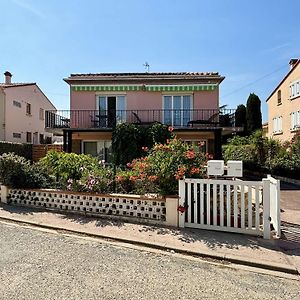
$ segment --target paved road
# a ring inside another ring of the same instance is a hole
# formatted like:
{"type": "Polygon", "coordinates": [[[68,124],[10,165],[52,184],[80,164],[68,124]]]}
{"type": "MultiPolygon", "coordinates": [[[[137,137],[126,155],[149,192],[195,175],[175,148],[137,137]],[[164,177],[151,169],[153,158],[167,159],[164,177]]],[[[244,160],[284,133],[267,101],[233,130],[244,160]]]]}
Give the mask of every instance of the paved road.
{"type": "Polygon", "coordinates": [[[68,236],[57,233],[43,232],[28,228],[0,223],[0,300],[13,299],[82,299],[187,299],[300,299],[300,281],[286,279],[218,266],[201,261],[125,248],[82,238],[74,236],[68,236]]]}

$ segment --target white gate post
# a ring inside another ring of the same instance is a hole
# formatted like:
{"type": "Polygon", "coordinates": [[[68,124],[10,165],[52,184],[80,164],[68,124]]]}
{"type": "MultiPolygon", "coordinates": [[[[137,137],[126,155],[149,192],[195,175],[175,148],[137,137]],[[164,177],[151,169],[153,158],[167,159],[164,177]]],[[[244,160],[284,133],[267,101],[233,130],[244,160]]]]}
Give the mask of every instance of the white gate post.
{"type": "Polygon", "coordinates": [[[3,185],[0,186],[1,190],[1,199],[0,199],[2,203],[7,203],[8,189],[8,187],[3,185]]]}
{"type": "Polygon", "coordinates": [[[270,180],[268,179],[264,179],[262,180],[263,184],[263,238],[266,239],[270,239],[270,180]]]}
{"type": "MultiPolygon", "coordinates": [[[[184,207],[185,205],[185,180],[179,180],[179,207],[184,207]]],[[[178,221],[179,227],[184,228],[185,226],[185,212],[182,212],[178,211],[178,221]]]]}

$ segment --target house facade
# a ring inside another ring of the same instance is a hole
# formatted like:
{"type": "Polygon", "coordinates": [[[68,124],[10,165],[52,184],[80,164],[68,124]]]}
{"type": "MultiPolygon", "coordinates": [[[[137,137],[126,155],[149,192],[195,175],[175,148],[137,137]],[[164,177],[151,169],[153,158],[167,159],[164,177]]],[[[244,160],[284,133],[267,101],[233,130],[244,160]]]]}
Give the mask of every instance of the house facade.
{"type": "Polygon", "coordinates": [[[49,100],[40,89],[36,83],[12,83],[12,74],[9,72],[4,72],[5,78],[4,83],[0,83],[0,140],[3,141],[38,144],[46,142],[52,143],[51,142],[53,134],[45,131],[45,111],[50,110],[56,110],[55,106],[49,100]]]}
{"type": "Polygon", "coordinates": [[[289,63],[290,65],[290,70],[273,91],[267,100],[268,110],[268,136],[276,139],[280,141],[287,141],[292,139],[294,135],[300,128],[300,59],[291,59],[289,63]]]}
{"type": "Polygon", "coordinates": [[[221,156],[221,136],[234,128],[232,117],[235,116],[233,112],[225,114],[219,110],[219,86],[224,78],[217,73],[101,73],[99,74],[71,74],[70,77],[63,79],[70,85],[70,111],[47,112],[46,119],[46,127],[53,127],[62,128],[64,133],[64,143],[65,151],[71,152],[91,154],[107,160],[107,155],[111,150],[112,130],[118,124],[124,122],[146,126],[156,122],[172,126],[177,137],[191,143],[204,145],[205,151],[214,154],[216,158],[221,156]],[[219,123],[227,119],[226,127],[219,123]]]}

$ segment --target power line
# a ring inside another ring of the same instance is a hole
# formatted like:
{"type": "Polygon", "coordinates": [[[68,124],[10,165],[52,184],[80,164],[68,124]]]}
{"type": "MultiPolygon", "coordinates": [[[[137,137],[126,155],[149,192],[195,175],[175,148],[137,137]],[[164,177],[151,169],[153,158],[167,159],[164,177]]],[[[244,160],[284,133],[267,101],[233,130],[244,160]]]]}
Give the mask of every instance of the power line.
{"type": "Polygon", "coordinates": [[[286,68],[286,64],[283,66],[282,66],[279,68],[269,73],[264,75],[261,77],[260,77],[252,82],[249,83],[223,96],[222,98],[225,98],[239,91],[256,83],[266,78],[271,75],[273,75],[273,74],[278,72],[284,68],[286,68]]]}

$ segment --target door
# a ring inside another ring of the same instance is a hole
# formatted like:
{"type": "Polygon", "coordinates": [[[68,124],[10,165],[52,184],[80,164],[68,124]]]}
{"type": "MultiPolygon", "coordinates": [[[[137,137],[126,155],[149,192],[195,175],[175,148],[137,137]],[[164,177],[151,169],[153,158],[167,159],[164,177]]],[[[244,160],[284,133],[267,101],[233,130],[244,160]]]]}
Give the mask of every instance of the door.
{"type": "Polygon", "coordinates": [[[121,95],[119,96],[100,96],[97,100],[97,106],[99,121],[99,127],[104,127],[113,128],[115,127],[117,123],[121,123],[126,121],[126,103],[125,96],[121,95]]]}

